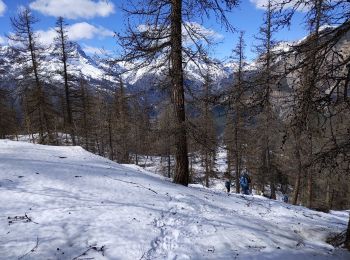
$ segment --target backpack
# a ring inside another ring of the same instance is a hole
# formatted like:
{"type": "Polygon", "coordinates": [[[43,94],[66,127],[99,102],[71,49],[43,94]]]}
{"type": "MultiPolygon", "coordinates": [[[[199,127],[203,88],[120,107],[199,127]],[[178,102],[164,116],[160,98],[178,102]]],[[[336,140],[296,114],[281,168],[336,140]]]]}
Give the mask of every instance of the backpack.
{"type": "Polygon", "coordinates": [[[249,175],[245,176],[247,177],[248,183],[249,185],[251,183],[251,179],[249,175]]]}
{"type": "Polygon", "coordinates": [[[243,187],[247,187],[248,185],[248,181],[246,176],[242,176],[240,179],[240,185],[243,187]]]}

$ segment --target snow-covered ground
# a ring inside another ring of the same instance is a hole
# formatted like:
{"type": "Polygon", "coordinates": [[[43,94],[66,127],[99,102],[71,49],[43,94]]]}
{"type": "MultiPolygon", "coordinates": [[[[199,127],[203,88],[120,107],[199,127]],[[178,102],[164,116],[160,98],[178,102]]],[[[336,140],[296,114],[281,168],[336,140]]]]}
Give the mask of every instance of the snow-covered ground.
{"type": "Polygon", "coordinates": [[[220,191],[194,187],[188,188],[173,184],[169,180],[145,171],[137,166],[123,166],[87,152],[79,147],[59,147],[36,145],[29,143],[0,140],[0,259],[208,259],[350,259],[350,254],[325,243],[328,234],[342,232],[346,227],[349,212],[321,213],[256,196],[228,195],[220,191]]]}

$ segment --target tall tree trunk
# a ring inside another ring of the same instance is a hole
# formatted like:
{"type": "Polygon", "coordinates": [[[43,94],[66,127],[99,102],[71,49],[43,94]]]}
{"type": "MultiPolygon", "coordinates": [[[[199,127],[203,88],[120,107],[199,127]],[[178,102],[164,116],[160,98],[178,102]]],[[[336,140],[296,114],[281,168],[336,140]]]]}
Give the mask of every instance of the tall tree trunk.
{"type": "Polygon", "coordinates": [[[175,131],[175,146],[176,150],[175,152],[176,164],[175,169],[174,182],[180,184],[187,186],[189,182],[189,165],[188,156],[186,123],[185,110],[184,89],[182,59],[182,0],[172,0],[171,21],[171,62],[172,86],[173,102],[174,106],[176,130],[175,131]]]}
{"type": "MultiPolygon", "coordinates": [[[[314,169],[312,166],[307,169],[307,207],[310,208],[312,207],[313,189],[313,175],[314,169]]],[[[309,128],[307,129],[310,133],[309,134],[309,142],[310,140],[309,149],[309,162],[311,162],[313,154],[313,138],[311,130],[309,128]]]]}
{"type": "Polygon", "coordinates": [[[276,171],[272,170],[271,159],[270,149],[268,145],[267,146],[266,150],[267,162],[267,169],[268,175],[270,179],[270,194],[271,192],[270,198],[276,200],[276,195],[275,178],[275,172],[276,171]]]}
{"type": "Polygon", "coordinates": [[[75,147],[76,144],[75,133],[73,123],[72,109],[71,107],[70,90],[68,81],[68,77],[67,60],[68,59],[67,54],[66,45],[64,31],[64,22],[62,17],[61,16],[58,20],[57,24],[59,27],[59,33],[61,49],[62,55],[61,60],[63,64],[63,75],[64,79],[65,95],[66,102],[67,116],[68,125],[72,143],[75,147]]]}
{"type": "Polygon", "coordinates": [[[332,205],[330,204],[332,204],[331,199],[332,196],[331,191],[330,179],[329,176],[327,180],[326,191],[326,206],[327,210],[330,210],[332,205]]]}
{"type": "Polygon", "coordinates": [[[83,128],[85,143],[85,148],[88,152],[89,150],[89,142],[88,137],[89,139],[88,120],[87,122],[88,105],[87,94],[85,88],[83,79],[81,79],[80,84],[81,89],[81,93],[83,109],[82,114],[83,112],[83,128]]]}
{"type": "MultiPolygon", "coordinates": [[[[210,164],[208,152],[207,150],[205,153],[205,183],[206,187],[209,187],[209,176],[210,172],[209,167],[210,169],[209,164],[210,164]]],[[[205,149],[207,149],[206,147],[205,149]]]]}
{"type": "Polygon", "coordinates": [[[298,165],[297,170],[297,175],[295,181],[293,196],[292,200],[292,204],[295,205],[297,204],[300,191],[301,178],[302,174],[302,164],[300,152],[300,145],[299,136],[297,136],[295,135],[296,140],[295,149],[295,154],[297,161],[298,165]]]}
{"type": "Polygon", "coordinates": [[[307,207],[310,208],[312,207],[313,188],[313,179],[312,172],[309,168],[307,175],[307,207]]]}
{"type": "MultiPolygon", "coordinates": [[[[238,118],[237,118],[235,126],[235,175],[236,193],[240,193],[240,185],[239,181],[240,177],[240,165],[238,146],[238,118]]],[[[237,117],[239,116],[237,115],[236,115],[237,117]]]]}
{"type": "Polygon", "coordinates": [[[167,163],[168,178],[171,178],[171,158],[170,153],[169,151],[167,158],[167,162],[168,164],[167,163]]]}
{"type": "Polygon", "coordinates": [[[118,111],[119,109],[120,122],[120,126],[121,134],[120,132],[121,140],[121,157],[119,161],[120,163],[127,164],[129,163],[129,158],[128,139],[128,135],[127,130],[128,132],[127,125],[127,104],[125,95],[124,90],[124,84],[121,78],[120,80],[120,92],[118,106],[119,106],[118,111]]]}
{"type": "Polygon", "coordinates": [[[109,150],[110,148],[109,154],[110,160],[114,161],[114,153],[113,144],[112,129],[112,125],[111,112],[109,112],[108,119],[108,128],[109,144],[109,150]]]}
{"type": "Polygon", "coordinates": [[[301,172],[301,164],[299,159],[298,162],[298,166],[297,175],[295,180],[294,189],[292,200],[292,204],[295,205],[297,204],[300,191],[301,177],[302,173],[301,172]]]}
{"type": "Polygon", "coordinates": [[[346,235],[346,239],[344,244],[346,249],[347,248],[350,252],[350,215],[349,213],[349,218],[347,230],[346,235]]]}
{"type": "Polygon", "coordinates": [[[344,85],[344,92],[343,90],[344,101],[347,101],[348,99],[348,89],[350,86],[350,64],[348,64],[347,67],[348,70],[346,79],[344,85]]]}
{"type": "Polygon", "coordinates": [[[231,174],[232,170],[231,155],[232,151],[231,153],[231,149],[230,146],[227,150],[227,170],[229,177],[230,181],[232,178],[231,174]]]}

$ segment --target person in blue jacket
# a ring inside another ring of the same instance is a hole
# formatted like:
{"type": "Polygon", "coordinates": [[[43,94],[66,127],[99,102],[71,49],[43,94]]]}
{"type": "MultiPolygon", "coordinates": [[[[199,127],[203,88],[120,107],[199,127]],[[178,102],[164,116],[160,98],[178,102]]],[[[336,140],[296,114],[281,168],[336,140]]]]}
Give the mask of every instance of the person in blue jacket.
{"type": "Polygon", "coordinates": [[[241,191],[242,189],[243,194],[248,195],[249,195],[249,191],[250,179],[248,174],[246,173],[245,173],[241,176],[240,181],[241,191]]]}

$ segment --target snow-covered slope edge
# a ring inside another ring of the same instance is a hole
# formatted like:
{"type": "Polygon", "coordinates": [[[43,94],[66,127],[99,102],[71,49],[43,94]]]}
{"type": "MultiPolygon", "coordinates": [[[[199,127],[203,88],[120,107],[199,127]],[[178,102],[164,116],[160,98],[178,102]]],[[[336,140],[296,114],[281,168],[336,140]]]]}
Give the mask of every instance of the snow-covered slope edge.
{"type": "Polygon", "coordinates": [[[320,213],[270,200],[259,197],[230,195],[205,189],[187,188],[176,185],[167,180],[134,167],[126,167],[89,153],[78,147],[57,147],[36,145],[27,143],[0,140],[0,253],[0,259],[14,259],[25,256],[21,259],[79,259],[84,258],[107,259],[271,259],[283,257],[283,259],[349,259],[349,254],[341,250],[336,250],[324,242],[329,233],[342,231],[346,228],[347,212],[320,213]]]}

